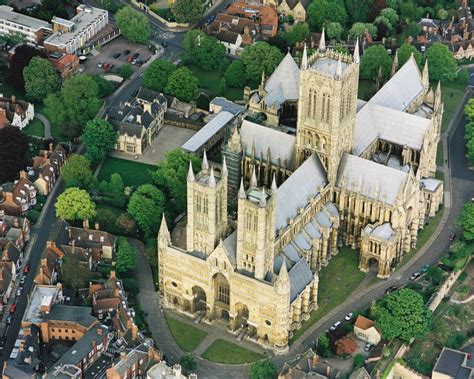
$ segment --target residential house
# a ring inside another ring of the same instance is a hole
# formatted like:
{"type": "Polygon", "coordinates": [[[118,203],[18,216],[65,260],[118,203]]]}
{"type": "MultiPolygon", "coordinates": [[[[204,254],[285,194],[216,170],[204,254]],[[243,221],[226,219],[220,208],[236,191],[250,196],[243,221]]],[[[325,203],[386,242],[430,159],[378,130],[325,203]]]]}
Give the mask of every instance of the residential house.
{"type": "Polygon", "coordinates": [[[187,376],[182,373],[182,367],[178,364],[171,366],[167,365],[166,361],[161,361],[156,364],[147,371],[146,375],[146,379],[172,379],[170,378],[177,379],[197,379],[197,375],[193,373],[187,376]]]}
{"type": "Polygon", "coordinates": [[[6,97],[0,94],[0,128],[10,125],[15,126],[21,129],[25,127],[33,120],[34,116],[34,105],[25,101],[16,99],[16,96],[6,97]]]}
{"type": "Polygon", "coordinates": [[[49,61],[53,64],[56,70],[60,75],[63,80],[67,79],[71,77],[79,71],[79,59],[77,55],[58,52],[52,52],[48,57],[49,61]]]}
{"type": "Polygon", "coordinates": [[[470,379],[474,377],[474,363],[470,354],[465,352],[460,351],[444,347],[440,355],[437,360],[432,372],[432,379],[456,379],[463,378],[470,379]]]}
{"type": "Polygon", "coordinates": [[[364,367],[362,367],[354,371],[350,374],[349,379],[371,379],[371,377],[367,371],[364,367]]]}
{"type": "Polygon", "coordinates": [[[33,159],[34,184],[41,195],[47,196],[52,190],[60,173],[60,169],[65,162],[67,157],[66,151],[59,143],[53,150],[53,145],[49,144],[49,150],[41,150],[39,155],[33,159]]]}
{"type": "Polygon", "coordinates": [[[115,148],[119,151],[134,154],[142,154],[146,147],[150,146],[164,123],[164,116],[167,109],[167,99],[162,94],[142,87],[135,97],[121,106],[117,113],[109,115],[111,123],[117,131],[118,137],[115,148]]]}
{"type": "Polygon", "coordinates": [[[4,249],[3,248],[10,242],[14,243],[18,249],[22,250],[24,248],[30,237],[30,224],[28,218],[4,215],[0,218],[0,248],[4,249]]]}
{"type": "Polygon", "coordinates": [[[418,24],[421,28],[423,33],[430,36],[436,36],[434,40],[437,40],[438,34],[440,31],[440,27],[441,23],[439,20],[435,20],[428,17],[428,14],[427,17],[421,19],[418,23],[418,24]]]}
{"type": "Polygon", "coordinates": [[[14,216],[21,216],[25,215],[29,208],[36,204],[36,200],[37,190],[33,184],[28,178],[27,172],[21,170],[19,179],[12,183],[12,182],[5,183],[0,186],[0,211],[2,211],[6,214],[14,216]]]}
{"type": "Polygon", "coordinates": [[[381,339],[381,333],[377,330],[375,326],[375,322],[363,316],[359,315],[356,320],[354,326],[354,333],[356,337],[372,345],[378,345],[381,339]]]}
{"type": "Polygon", "coordinates": [[[126,297],[120,280],[116,276],[115,271],[111,271],[108,280],[103,283],[90,283],[88,295],[90,303],[92,304],[93,314],[100,320],[117,316],[120,308],[126,304],[126,297]]]}
{"type": "Polygon", "coordinates": [[[16,270],[17,271],[18,271],[22,263],[23,257],[23,252],[12,242],[8,242],[4,245],[2,253],[1,261],[13,262],[15,264],[16,270]]]}
{"type": "Polygon", "coordinates": [[[227,14],[249,19],[255,22],[262,37],[263,38],[267,38],[275,36],[278,31],[278,17],[275,5],[267,5],[250,1],[240,0],[229,4],[231,5],[227,9],[227,14]]]}
{"type": "Polygon", "coordinates": [[[116,237],[110,233],[99,230],[99,224],[95,224],[96,229],[89,229],[86,223],[85,228],[67,226],[67,229],[70,242],[74,241],[75,246],[78,247],[88,249],[94,254],[99,254],[101,259],[112,259],[115,248],[116,237]]]}
{"type": "Polygon", "coordinates": [[[153,347],[146,343],[139,343],[138,346],[134,346],[120,353],[119,357],[113,362],[111,367],[106,371],[106,379],[123,379],[139,377],[144,377],[148,370],[161,361],[160,353],[153,347]]]}
{"type": "MultiPolygon", "coordinates": [[[[428,379],[428,377],[421,374],[406,366],[406,365],[401,359],[397,359],[391,367],[391,368],[387,374],[386,377],[390,379],[428,379]]],[[[366,379],[370,379],[370,375],[366,377],[361,377],[360,379],[366,379]]],[[[358,377],[352,378],[352,376],[348,379],[359,379],[358,377]]]]}
{"type": "Polygon", "coordinates": [[[307,12],[309,5],[312,2],[309,0],[280,0],[277,7],[277,11],[280,17],[291,16],[293,17],[295,21],[300,22],[305,22],[307,17],[307,12]]]}
{"type": "Polygon", "coordinates": [[[340,370],[332,366],[326,361],[320,358],[311,348],[304,353],[300,359],[291,363],[291,364],[285,362],[277,379],[287,379],[313,377],[320,379],[337,379],[342,377],[340,370]]]}
{"type": "Polygon", "coordinates": [[[34,279],[34,282],[39,285],[52,285],[57,283],[58,272],[60,265],[60,260],[64,257],[64,253],[61,249],[57,247],[54,241],[47,241],[46,247],[41,258],[37,273],[34,279]]]}
{"type": "Polygon", "coordinates": [[[8,300],[10,297],[14,282],[15,278],[15,265],[11,262],[0,261],[0,313],[4,314],[3,313],[5,304],[7,304],[8,300]]]}

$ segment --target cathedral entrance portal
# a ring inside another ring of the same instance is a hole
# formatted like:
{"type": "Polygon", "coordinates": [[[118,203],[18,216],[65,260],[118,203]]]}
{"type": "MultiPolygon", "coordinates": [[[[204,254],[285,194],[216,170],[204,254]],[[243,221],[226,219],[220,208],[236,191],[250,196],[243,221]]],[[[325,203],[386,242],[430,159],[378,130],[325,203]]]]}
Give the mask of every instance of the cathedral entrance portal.
{"type": "Polygon", "coordinates": [[[227,323],[229,320],[230,298],[230,286],[228,281],[226,277],[220,273],[218,273],[213,276],[214,300],[214,308],[213,313],[215,318],[216,317],[227,323]]]}
{"type": "Polygon", "coordinates": [[[245,304],[241,303],[237,303],[235,306],[236,314],[234,329],[242,328],[246,328],[248,326],[247,322],[249,318],[249,309],[245,304]]]}
{"type": "Polygon", "coordinates": [[[207,305],[207,297],[205,292],[202,288],[198,286],[194,286],[192,289],[193,296],[192,309],[192,313],[198,312],[201,311],[206,311],[207,305]]]}

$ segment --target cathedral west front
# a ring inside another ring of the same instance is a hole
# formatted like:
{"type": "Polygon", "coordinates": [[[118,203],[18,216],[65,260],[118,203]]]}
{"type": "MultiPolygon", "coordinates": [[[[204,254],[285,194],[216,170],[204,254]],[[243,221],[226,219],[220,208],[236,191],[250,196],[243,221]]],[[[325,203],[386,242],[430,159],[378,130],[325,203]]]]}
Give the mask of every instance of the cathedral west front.
{"type": "Polygon", "coordinates": [[[435,161],[443,109],[440,86],[430,88],[427,65],[420,71],[412,56],[401,68],[395,66],[390,80],[367,102],[357,99],[360,61],[358,44],[352,57],[326,49],[323,35],[319,48],[310,56],[305,49],[299,67],[288,53],[273,74],[254,91],[246,89],[246,102],[250,112],[267,114],[265,126],[246,120],[234,130],[223,148],[223,164],[212,166],[204,155],[201,169],[195,173],[190,165],[187,177],[187,225],[171,233],[163,219],[158,237],[158,255],[160,292],[166,305],[207,320],[224,322],[230,330],[244,333],[247,337],[272,348],[277,352],[286,352],[291,336],[318,306],[318,270],[329,264],[341,245],[348,245],[359,251],[359,269],[365,272],[375,266],[379,278],[387,278],[403,255],[416,245],[418,231],[425,226],[425,218],[434,216],[443,201],[443,183],[435,178],[436,165],[435,161]],[[296,105],[296,135],[285,133],[279,124],[278,118],[296,105]],[[229,217],[228,209],[236,209],[236,219],[229,217]]]}

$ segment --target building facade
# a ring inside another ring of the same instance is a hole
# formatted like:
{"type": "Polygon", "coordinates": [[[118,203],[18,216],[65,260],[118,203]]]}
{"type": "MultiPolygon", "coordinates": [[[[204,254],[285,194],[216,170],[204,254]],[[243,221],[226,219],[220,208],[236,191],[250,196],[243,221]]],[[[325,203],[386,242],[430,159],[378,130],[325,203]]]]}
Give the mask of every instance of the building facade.
{"type": "MultiPolygon", "coordinates": [[[[278,124],[264,126],[245,120],[233,132],[223,153],[223,164],[219,172],[209,165],[205,154],[201,171],[195,174],[190,166],[187,181],[188,210],[186,229],[178,224],[171,235],[163,218],[158,238],[159,284],[165,305],[190,313],[202,312],[210,320],[220,320],[228,323],[229,329],[241,331],[258,342],[271,346],[278,352],[285,351],[292,334],[318,305],[318,270],[329,264],[341,245],[347,245],[359,250],[359,269],[366,272],[374,265],[380,278],[387,278],[403,255],[416,245],[418,230],[423,227],[432,209],[438,209],[442,201],[443,183],[435,179],[435,160],[443,109],[440,86],[434,91],[429,88],[428,67],[421,74],[413,57],[407,61],[369,102],[358,101],[359,46],[352,57],[326,49],[323,33],[318,50],[310,57],[304,49],[296,88],[270,87],[272,99],[288,100],[288,93],[297,92],[297,125],[296,137],[278,130],[278,124]],[[237,220],[229,220],[226,209],[236,205],[237,220]],[[237,204],[231,204],[228,193],[237,193],[237,204]],[[422,180],[432,180],[429,193],[422,184],[422,180]],[[227,169],[227,160],[232,161],[232,170],[227,169]],[[239,188],[227,188],[240,182],[239,188]]],[[[283,62],[285,72],[295,64],[288,55],[283,62]]]]}
{"type": "Polygon", "coordinates": [[[20,35],[28,42],[38,44],[43,41],[44,37],[50,33],[52,29],[51,24],[42,20],[41,20],[15,12],[12,7],[5,5],[0,5],[0,35],[9,36],[20,35]]]}

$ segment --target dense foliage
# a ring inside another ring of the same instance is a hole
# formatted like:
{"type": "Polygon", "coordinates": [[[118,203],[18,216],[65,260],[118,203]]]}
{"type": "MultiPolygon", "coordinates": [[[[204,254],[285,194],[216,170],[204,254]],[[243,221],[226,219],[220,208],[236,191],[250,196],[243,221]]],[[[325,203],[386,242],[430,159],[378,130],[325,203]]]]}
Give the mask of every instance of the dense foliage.
{"type": "Polygon", "coordinates": [[[25,170],[27,164],[28,138],[18,127],[8,126],[0,129],[0,183],[4,183],[9,181],[13,181],[18,175],[19,171],[25,170]]]}
{"type": "Polygon", "coordinates": [[[115,17],[117,25],[120,29],[122,35],[132,43],[139,43],[143,44],[147,43],[150,37],[151,33],[151,29],[148,20],[147,16],[143,13],[134,10],[131,6],[127,6],[120,9],[116,12],[115,17]]]}

